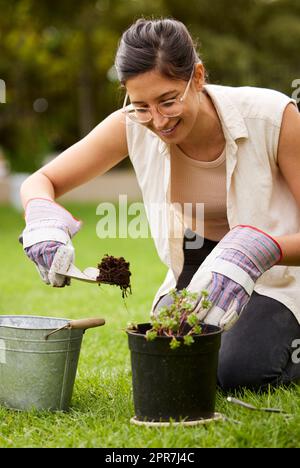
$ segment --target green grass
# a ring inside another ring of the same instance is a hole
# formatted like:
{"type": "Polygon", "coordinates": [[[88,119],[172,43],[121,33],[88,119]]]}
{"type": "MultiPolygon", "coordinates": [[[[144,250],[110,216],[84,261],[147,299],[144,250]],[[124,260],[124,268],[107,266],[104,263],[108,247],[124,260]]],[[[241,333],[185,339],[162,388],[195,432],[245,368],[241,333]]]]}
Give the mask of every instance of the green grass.
{"type": "Polygon", "coordinates": [[[126,335],[123,330],[128,321],[147,321],[153,297],[165,274],[166,270],[158,258],[152,240],[134,239],[100,240],[96,235],[96,224],[98,219],[95,213],[95,206],[77,206],[70,206],[73,214],[84,220],[84,228],[74,239],[77,265],[82,268],[96,264],[105,253],[124,257],[131,263],[133,295],[126,300],[127,310],[124,305],[118,288],[107,286],[100,287],[73,281],[72,287],[59,289],[49,287],[42,283],[33,265],[24,255],[16,239],[23,228],[22,215],[7,207],[0,207],[0,314],[27,314],[74,318],[98,316],[106,318],[106,324],[103,328],[89,330],[84,335],[71,409],[68,413],[31,412],[17,412],[0,407],[0,447],[147,447],[151,448],[200,447],[299,447],[300,431],[300,386],[293,386],[288,389],[280,388],[261,395],[248,391],[238,392],[236,396],[258,406],[279,407],[292,414],[291,419],[279,414],[255,412],[227,403],[225,395],[218,391],[216,409],[230,419],[201,427],[143,428],[131,425],[129,421],[134,414],[132,398],[130,360],[126,335]]]}

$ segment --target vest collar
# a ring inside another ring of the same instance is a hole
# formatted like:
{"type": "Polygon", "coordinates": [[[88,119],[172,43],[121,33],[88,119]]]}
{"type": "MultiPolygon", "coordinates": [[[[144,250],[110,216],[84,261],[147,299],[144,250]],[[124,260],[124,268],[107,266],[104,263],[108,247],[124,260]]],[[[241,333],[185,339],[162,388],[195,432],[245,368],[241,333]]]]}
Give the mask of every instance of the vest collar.
{"type": "Polygon", "coordinates": [[[225,136],[229,134],[234,141],[240,138],[248,138],[248,131],[243,118],[241,114],[229,97],[222,91],[223,86],[213,85],[206,85],[203,87],[212,100],[221,121],[222,126],[225,136]]]}

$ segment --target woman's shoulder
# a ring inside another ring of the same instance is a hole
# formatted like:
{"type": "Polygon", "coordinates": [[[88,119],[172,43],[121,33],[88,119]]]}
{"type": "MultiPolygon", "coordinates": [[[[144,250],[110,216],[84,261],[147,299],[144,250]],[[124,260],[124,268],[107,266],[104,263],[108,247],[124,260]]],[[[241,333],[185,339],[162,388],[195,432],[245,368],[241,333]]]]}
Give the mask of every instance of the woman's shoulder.
{"type": "Polygon", "coordinates": [[[291,99],[285,94],[277,90],[269,88],[258,87],[252,86],[243,86],[239,87],[219,85],[211,84],[207,84],[206,88],[215,92],[219,94],[223,93],[232,98],[237,100],[254,99],[261,98],[271,100],[286,98],[291,99]]]}
{"type": "Polygon", "coordinates": [[[136,146],[147,147],[155,145],[159,145],[161,141],[157,135],[145,126],[138,123],[131,121],[127,116],[125,122],[127,139],[129,147],[136,146]]]}
{"type": "Polygon", "coordinates": [[[292,98],[281,92],[273,89],[248,86],[237,87],[214,85],[207,85],[209,92],[216,93],[219,97],[224,96],[225,99],[230,99],[232,103],[236,106],[241,114],[245,118],[263,118],[277,121],[277,116],[280,122],[281,115],[283,110],[289,102],[295,102],[292,98]]]}

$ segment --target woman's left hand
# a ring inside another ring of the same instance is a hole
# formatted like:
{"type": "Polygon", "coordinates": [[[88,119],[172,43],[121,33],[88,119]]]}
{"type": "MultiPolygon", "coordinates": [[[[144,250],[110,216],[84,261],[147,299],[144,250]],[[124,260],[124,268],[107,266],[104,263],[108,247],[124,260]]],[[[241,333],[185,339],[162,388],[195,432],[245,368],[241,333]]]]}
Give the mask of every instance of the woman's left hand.
{"type": "Polygon", "coordinates": [[[227,234],[223,238],[207,257],[196,272],[187,288],[188,291],[199,293],[203,290],[208,291],[208,297],[203,298],[199,296],[195,310],[200,320],[210,324],[221,326],[225,329],[231,328],[238,318],[243,309],[249,300],[257,280],[263,273],[281,260],[282,253],[279,244],[270,236],[257,228],[250,226],[238,225],[227,234]],[[212,306],[208,309],[202,307],[202,299],[211,301],[212,306]]]}

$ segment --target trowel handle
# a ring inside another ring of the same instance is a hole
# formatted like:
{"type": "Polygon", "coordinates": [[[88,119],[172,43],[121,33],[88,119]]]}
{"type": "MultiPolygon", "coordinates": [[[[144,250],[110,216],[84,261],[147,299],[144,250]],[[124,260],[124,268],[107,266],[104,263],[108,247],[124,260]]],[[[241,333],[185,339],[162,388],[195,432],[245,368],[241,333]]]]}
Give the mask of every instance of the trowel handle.
{"type": "Polygon", "coordinates": [[[88,319],[83,319],[73,320],[68,323],[68,328],[75,329],[86,329],[98,327],[102,326],[105,324],[105,320],[102,318],[86,318],[88,319]]]}
{"type": "Polygon", "coordinates": [[[45,340],[48,340],[49,336],[50,336],[61,330],[66,329],[82,329],[84,330],[101,326],[105,324],[105,320],[101,318],[87,318],[89,319],[84,319],[72,320],[70,321],[66,324],[61,327],[56,329],[45,335],[45,340]]]}

